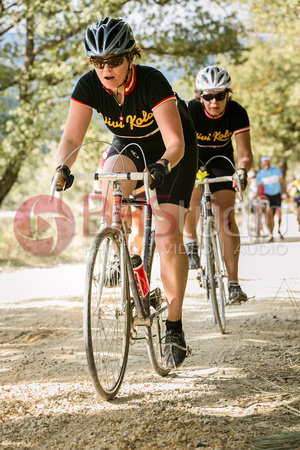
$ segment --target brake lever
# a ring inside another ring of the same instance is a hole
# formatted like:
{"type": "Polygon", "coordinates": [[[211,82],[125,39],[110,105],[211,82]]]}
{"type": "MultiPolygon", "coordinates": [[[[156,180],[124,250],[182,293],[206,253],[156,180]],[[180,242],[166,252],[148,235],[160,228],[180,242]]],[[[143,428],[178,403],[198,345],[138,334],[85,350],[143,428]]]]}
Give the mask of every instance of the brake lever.
{"type": "Polygon", "coordinates": [[[242,185],[241,180],[238,175],[236,171],[234,175],[233,174],[233,179],[237,182],[238,192],[237,190],[238,194],[238,197],[239,201],[243,202],[242,185]]]}
{"type": "Polygon", "coordinates": [[[61,191],[56,191],[56,189],[55,189],[57,184],[62,185],[64,185],[61,183],[65,183],[63,178],[62,175],[61,170],[58,171],[57,170],[52,180],[50,191],[50,197],[51,197],[49,202],[51,203],[54,196],[55,197],[61,199],[62,199],[63,190],[61,191]]]}
{"type": "Polygon", "coordinates": [[[151,206],[155,216],[160,220],[162,220],[165,218],[162,212],[158,202],[157,197],[156,189],[151,189],[151,185],[153,181],[153,179],[148,169],[145,169],[144,174],[145,195],[146,195],[147,204],[150,204],[150,198],[153,198],[152,204],[151,206]]]}

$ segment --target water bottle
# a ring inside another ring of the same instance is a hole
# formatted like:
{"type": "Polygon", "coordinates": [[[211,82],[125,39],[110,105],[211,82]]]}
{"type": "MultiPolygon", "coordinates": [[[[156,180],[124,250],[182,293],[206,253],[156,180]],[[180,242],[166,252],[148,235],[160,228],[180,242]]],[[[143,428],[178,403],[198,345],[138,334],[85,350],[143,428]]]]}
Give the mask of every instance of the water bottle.
{"type": "Polygon", "coordinates": [[[135,254],[131,256],[131,260],[136,280],[139,293],[141,297],[144,297],[148,294],[149,290],[149,285],[148,281],[147,276],[144,269],[142,260],[140,256],[141,255],[135,254]]]}

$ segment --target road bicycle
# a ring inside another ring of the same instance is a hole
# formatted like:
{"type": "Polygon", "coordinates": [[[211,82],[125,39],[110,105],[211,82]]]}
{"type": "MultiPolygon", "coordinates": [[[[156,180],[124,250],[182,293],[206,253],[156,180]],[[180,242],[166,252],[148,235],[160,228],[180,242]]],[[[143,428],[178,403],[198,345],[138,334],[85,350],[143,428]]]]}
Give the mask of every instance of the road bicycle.
{"type": "MultiPolygon", "coordinates": [[[[152,224],[153,213],[159,219],[160,210],[156,200],[155,192],[149,189],[150,174],[146,169],[144,172],[93,174],[74,174],[75,181],[82,180],[109,180],[113,185],[113,203],[112,222],[110,226],[103,226],[97,234],[91,246],[87,264],[84,291],[84,333],[85,347],[88,367],[94,388],[99,395],[106,400],[112,400],[117,394],[121,386],[126,369],[130,345],[139,339],[138,331],[143,329],[150,361],[155,372],[161,376],[165,376],[171,371],[165,364],[163,356],[164,347],[163,338],[167,309],[166,299],[158,275],[155,279],[155,273],[159,267],[152,224]],[[130,232],[126,223],[122,217],[122,206],[141,206],[141,201],[133,198],[123,198],[122,185],[123,180],[143,180],[145,188],[144,240],[143,263],[150,289],[146,296],[142,296],[140,280],[136,278],[125,235],[130,232]]],[[[52,185],[54,188],[60,175],[55,175],[52,185]]]]}
{"type": "MultiPolygon", "coordinates": [[[[225,176],[213,178],[205,178],[208,174],[204,171],[199,172],[197,184],[203,185],[204,189],[201,204],[200,222],[201,222],[200,242],[199,249],[200,265],[197,271],[197,279],[201,288],[205,288],[208,301],[210,302],[214,324],[217,324],[221,334],[225,334],[226,324],[225,310],[226,300],[224,281],[227,276],[223,255],[222,247],[220,239],[218,227],[213,214],[210,184],[215,183],[232,181],[236,178],[238,185],[238,193],[241,202],[242,200],[241,182],[235,173],[233,176],[225,176]]],[[[211,161],[212,157],[207,163],[211,161]]]]}

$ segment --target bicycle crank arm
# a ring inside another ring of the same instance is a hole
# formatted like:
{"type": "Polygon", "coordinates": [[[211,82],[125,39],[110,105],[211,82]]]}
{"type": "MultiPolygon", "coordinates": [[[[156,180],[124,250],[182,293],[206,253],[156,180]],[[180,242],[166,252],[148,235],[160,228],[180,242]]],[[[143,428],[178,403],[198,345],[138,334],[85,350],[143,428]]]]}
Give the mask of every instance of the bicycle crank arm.
{"type": "Polygon", "coordinates": [[[167,310],[168,306],[167,305],[163,307],[156,311],[150,315],[150,319],[152,319],[159,316],[161,314],[166,310],[167,310]]]}
{"type": "Polygon", "coordinates": [[[136,326],[151,326],[154,318],[158,317],[161,314],[168,308],[167,305],[152,313],[149,317],[144,318],[140,318],[136,316],[133,319],[133,325],[136,326]]]}
{"type": "Polygon", "coordinates": [[[136,326],[151,326],[151,318],[150,316],[145,318],[141,318],[136,316],[136,317],[133,318],[133,325],[136,326]]]}

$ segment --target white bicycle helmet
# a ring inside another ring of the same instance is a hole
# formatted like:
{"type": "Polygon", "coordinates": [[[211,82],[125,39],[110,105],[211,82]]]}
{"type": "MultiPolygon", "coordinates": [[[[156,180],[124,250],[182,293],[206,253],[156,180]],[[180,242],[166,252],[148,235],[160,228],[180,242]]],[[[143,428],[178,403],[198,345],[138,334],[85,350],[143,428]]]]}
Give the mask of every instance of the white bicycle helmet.
{"type": "Polygon", "coordinates": [[[231,79],[227,71],[223,68],[216,66],[208,66],[200,71],[197,76],[196,81],[196,86],[198,90],[202,91],[206,90],[207,91],[222,91],[228,88],[230,88],[231,84],[231,79]]]}
{"type": "Polygon", "coordinates": [[[131,28],[125,20],[121,18],[114,19],[107,17],[106,18],[90,26],[86,31],[84,42],[85,53],[89,57],[101,57],[109,55],[115,55],[126,54],[132,51],[136,45],[135,39],[131,28]]]}

